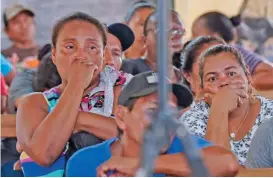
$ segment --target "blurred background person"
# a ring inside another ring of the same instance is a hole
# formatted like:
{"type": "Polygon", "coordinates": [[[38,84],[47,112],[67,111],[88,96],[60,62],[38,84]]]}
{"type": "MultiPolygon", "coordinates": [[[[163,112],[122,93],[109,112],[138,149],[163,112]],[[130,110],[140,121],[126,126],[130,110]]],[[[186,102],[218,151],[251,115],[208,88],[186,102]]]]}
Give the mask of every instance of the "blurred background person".
{"type": "MultiPolygon", "coordinates": [[[[39,58],[41,63],[37,69],[25,69],[15,77],[9,89],[8,106],[9,106],[8,113],[11,113],[11,117],[15,116],[16,111],[19,104],[25,95],[35,92],[42,92],[58,85],[61,83],[61,79],[56,68],[51,59],[51,45],[49,44],[42,48],[39,54],[39,58]]],[[[19,159],[20,154],[18,152],[16,148],[17,138],[14,136],[7,138],[1,138],[1,162],[2,176],[22,176],[22,172],[20,170],[16,171],[12,169],[15,162],[19,159]]],[[[2,128],[9,123],[9,127],[15,131],[16,124],[14,119],[6,117],[10,120],[5,120],[2,117],[2,128]]]]}
{"type": "Polygon", "coordinates": [[[6,57],[1,54],[1,74],[4,78],[6,84],[9,86],[11,83],[16,74],[16,73],[12,65],[6,58],[6,57]]]}
{"type": "Polygon", "coordinates": [[[267,60],[258,54],[252,52],[237,44],[236,45],[237,37],[237,32],[231,20],[227,16],[222,13],[216,11],[213,11],[200,15],[194,22],[192,28],[192,37],[195,38],[199,36],[216,36],[221,38],[225,40],[229,44],[233,45],[242,55],[251,73],[253,82],[253,86],[257,89],[262,90],[266,90],[273,89],[273,63],[271,63],[267,60]]]}
{"type": "MultiPolygon", "coordinates": [[[[149,71],[157,71],[157,52],[156,48],[157,34],[159,33],[158,29],[157,14],[159,12],[153,12],[146,20],[144,26],[144,31],[146,48],[147,52],[146,59],[128,60],[123,60],[122,65],[122,70],[127,73],[131,73],[133,75],[144,72],[149,71]]],[[[169,56],[168,63],[169,71],[169,75],[172,80],[176,82],[181,79],[177,76],[176,76],[174,71],[177,70],[173,65],[172,59],[174,52],[180,51],[183,47],[183,40],[185,33],[185,28],[180,16],[176,11],[172,10],[170,12],[171,16],[170,25],[168,32],[168,38],[169,42],[168,46],[169,50],[169,56]]]]}
{"type": "Polygon", "coordinates": [[[1,76],[1,114],[2,114],[6,111],[7,105],[7,100],[8,94],[5,81],[3,75],[1,74],[0,78],[1,76]]]}
{"type": "Polygon", "coordinates": [[[14,114],[15,114],[18,106],[20,102],[23,98],[24,96],[33,92],[42,92],[60,84],[60,79],[59,75],[55,66],[52,62],[51,55],[51,46],[52,45],[48,44],[41,48],[41,49],[38,56],[38,60],[42,62],[38,68],[39,69],[33,68],[28,68],[24,69],[19,73],[16,76],[10,87],[9,92],[9,97],[8,101],[9,113],[14,114]]]}
{"type": "Polygon", "coordinates": [[[35,41],[36,27],[34,19],[35,15],[32,10],[20,4],[15,4],[8,7],[4,10],[3,14],[4,28],[5,32],[12,43],[10,47],[6,49],[2,49],[2,52],[6,57],[11,59],[13,64],[19,64],[27,60],[36,63],[37,55],[38,55],[39,47],[35,41]]]}
{"type": "Polygon", "coordinates": [[[135,40],[133,44],[124,54],[125,59],[128,60],[135,59],[139,59],[144,57],[146,52],[145,38],[143,33],[144,31],[144,24],[148,16],[155,10],[155,6],[151,3],[144,0],[143,0],[135,2],[132,7],[127,14],[125,18],[125,24],[127,24],[133,31],[135,36],[135,40]]]}
{"type": "Polygon", "coordinates": [[[261,125],[257,130],[252,140],[248,155],[246,162],[246,167],[249,168],[273,168],[273,119],[271,119],[261,124],[261,125]]]}

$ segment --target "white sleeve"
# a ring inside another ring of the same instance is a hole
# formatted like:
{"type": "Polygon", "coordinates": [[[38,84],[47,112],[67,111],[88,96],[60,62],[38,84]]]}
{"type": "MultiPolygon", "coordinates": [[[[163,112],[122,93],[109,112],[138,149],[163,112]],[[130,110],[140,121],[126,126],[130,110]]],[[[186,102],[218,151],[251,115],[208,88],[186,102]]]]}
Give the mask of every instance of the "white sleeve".
{"type": "Polygon", "coordinates": [[[198,136],[202,138],[204,138],[206,132],[207,122],[209,114],[209,108],[206,103],[200,102],[193,106],[180,117],[179,121],[184,124],[190,133],[198,136]]]}

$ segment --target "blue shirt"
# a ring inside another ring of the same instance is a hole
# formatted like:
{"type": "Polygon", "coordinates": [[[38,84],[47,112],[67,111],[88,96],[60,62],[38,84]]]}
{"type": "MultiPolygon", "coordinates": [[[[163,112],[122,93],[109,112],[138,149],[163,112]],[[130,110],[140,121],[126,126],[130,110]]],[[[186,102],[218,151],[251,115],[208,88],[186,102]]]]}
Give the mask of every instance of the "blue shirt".
{"type": "Polygon", "coordinates": [[[1,54],[1,73],[5,78],[6,74],[7,76],[8,74],[12,69],[12,66],[10,62],[5,58],[6,57],[1,54]]]}
{"type": "MultiPolygon", "coordinates": [[[[95,146],[87,147],[75,153],[68,161],[66,169],[66,176],[73,177],[96,177],[97,173],[96,169],[103,163],[110,159],[112,155],[111,154],[111,145],[116,139],[117,138],[113,138],[95,146]]],[[[168,149],[166,154],[170,154],[181,153],[184,151],[183,146],[178,138],[176,136],[168,149]]],[[[208,146],[212,145],[211,143],[203,139],[193,135],[193,139],[196,140],[197,146],[201,149],[208,146]]],[[[161,177],[166,176],[163,174],[154,174],[154,177],[161,177]]]]}

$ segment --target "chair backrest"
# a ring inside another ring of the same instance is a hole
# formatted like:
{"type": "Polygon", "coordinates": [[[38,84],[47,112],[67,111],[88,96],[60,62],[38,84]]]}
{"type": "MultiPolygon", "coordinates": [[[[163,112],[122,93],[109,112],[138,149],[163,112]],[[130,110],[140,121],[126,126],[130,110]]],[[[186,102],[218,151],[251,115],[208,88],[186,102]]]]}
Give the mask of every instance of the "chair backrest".
{"type": "Polygon", "coordinates": [[[102,143],[97,145],[84,148],[78,151],[71,156],[67,163],[66,168],[66,176],[69,177],[96,177],[96,170],[99,165],[106,161],[111,157],[111,152],[104,147],[101,147],[102,143]]]}
{"type": "Polygon", "coordinates": [[[256,168],[254,169],[241,169],[237,175],[235,176],[238,177],[273,177],[273,168],[256,168]]]}
{"type": "Polygon", "coordinates": [[[269,99],[273,99],[273,90],[257,90],[257,93],[262,96],[269,99]]]}

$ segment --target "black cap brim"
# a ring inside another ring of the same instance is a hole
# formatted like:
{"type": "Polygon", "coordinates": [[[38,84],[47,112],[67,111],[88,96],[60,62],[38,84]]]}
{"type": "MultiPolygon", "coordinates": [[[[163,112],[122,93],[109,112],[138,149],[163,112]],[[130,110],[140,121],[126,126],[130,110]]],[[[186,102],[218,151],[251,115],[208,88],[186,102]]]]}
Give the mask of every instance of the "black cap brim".
{"type": "MultiPolygon", "coordinates": [[[[177,98],[178,106],[181,110],[181,108],[185,108],[191,105],[193,101],[193,95],[191,91],[189,90],[187,86],[179,84],[169,84],[170,87],[172,87],[172,91],[176,97],[177,98]]],[[[148,95],[153,93],[157,91],[158,91],[158,85],[154,85],[144,89],[134,94],[132,97],[139,97],[148,95]]]]}
{"type": "Polygon", "coordinates": [[[172,88],[173,92],[176,96],[178,104],[179,107],[181,108],[185,108],[191,105],[193,101],[193,95],[192,93],[187,86],[179,84],[172,84],[172,88]]]}
{"type": "Polygon", "coordinates": [[[121,23],[115,23],[110,25],[106,28],[108,28],[108,32],[112,34],[118,38],[120,42],[122,47],[122,51],[126,51],[134,42],[135,38],[133,31],[126,25],[121,23]]]}

